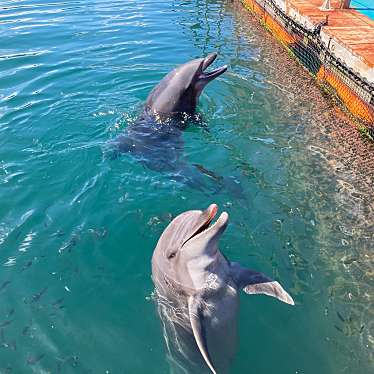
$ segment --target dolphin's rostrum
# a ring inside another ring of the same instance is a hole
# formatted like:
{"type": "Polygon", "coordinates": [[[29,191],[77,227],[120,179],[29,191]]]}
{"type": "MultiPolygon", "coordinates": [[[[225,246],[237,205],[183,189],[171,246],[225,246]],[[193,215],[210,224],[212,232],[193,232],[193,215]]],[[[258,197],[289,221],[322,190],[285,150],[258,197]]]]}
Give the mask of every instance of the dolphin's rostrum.
{"type": "MultiPolygon", "coordinates": [[[[152,276],[156,289],[158,308],[166,336],[168,351],[177,366],[206,365],[212,373],[222,373],[227,371],[234,352],[236,336],[236,319],[238,310],[240,289],[249,294],[265,294],[276,298],[288,304],[294,305],[294,301],[278,282],[259,272],[245,268],[234,262],[230,262],[219,250],[218,242],[228,223],[228,214],[224,211],[214,224],[210,225],[218,210],[217,205],[213,204],[203,211],[195,210],[185,212],[176,217],[163,232],[154,251],[152,259],[152,276]]],[[[200,369],[195,366],[189,370],[195,372],[200,369]]]]}

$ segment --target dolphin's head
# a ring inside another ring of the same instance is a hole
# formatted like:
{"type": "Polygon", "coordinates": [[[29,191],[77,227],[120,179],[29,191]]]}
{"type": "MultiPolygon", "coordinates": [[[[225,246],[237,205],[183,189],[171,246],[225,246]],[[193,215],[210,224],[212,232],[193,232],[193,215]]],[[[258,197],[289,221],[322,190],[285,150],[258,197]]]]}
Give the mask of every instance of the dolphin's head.
{"type": "Polygon", "coordinates": [[[208,83],[222,74],[227,70],[227,65],[208,72],[205,71],[214,61],[217,57],[217,53],[211,53],[206,57],[193,60],[186,63],[176,68],[163,78],[163,79],[152,91],[148,97],[146,103],[146,108],[152,113],[167,115],[181,113],[193,114],[196,108],[200,94],[204,88],[208,83]]]}
{"type": "Polygon", "coordinates": [[[153,255],[153,269],[162,274],[186,290],[192,290],[200,288],[204,286],[206,278],[210,273],[219,257],[218,242],[228,223],[228,214],[224,211],[215,223],[211,224],[217,212],[218,208],[216,204],[211,204],[205,211],[195,210],[185,212],[176,217],[168,226],[164,231],[159,240],[153,255]]]}

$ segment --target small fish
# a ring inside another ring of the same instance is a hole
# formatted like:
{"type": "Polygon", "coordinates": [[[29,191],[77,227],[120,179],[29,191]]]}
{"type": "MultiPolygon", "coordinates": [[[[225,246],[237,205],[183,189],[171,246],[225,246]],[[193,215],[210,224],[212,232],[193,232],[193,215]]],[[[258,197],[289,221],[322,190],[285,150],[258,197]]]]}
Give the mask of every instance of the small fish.
{"type": "Polygon", "coordinates": [[[42,359],[45,355],[46,354],[40,354],[37,356],[32,356],[27,359],[27,364],[31,366],[34,365],[42,359]]]}
{"type": "Polygon", "coordinates": [[[29,326],[25,326],[22,331],[22,335],[26,336],[27,334],[28,336],[28,333],[31,327],[31,325],[27,325],[29,326]]]}
{"type": "Polygon", "coordinates": [[[107,234],[107,230],[106,228],[103,228],[99,229],[89,229],[88,231],[94,235],[97,239],[102,238],[104,238],[107,234]]]}
{"type": "Polygon", "coordinates": [[[8,318],[14,314],[15,310],[13,307],[8,313],[6,316],[6,318],[8,318]]]}
{"type": "Polygon", "coordinates": [[[22,330],[22,335],[27,336],[25,335],[30,336],[31,336],[31,331],[30,331],[33,325],[33,323],[32,319],[30,319],[29,324],[25,326],[24,327],[22,330]]]}
{"type": "Polygon", "coordinates": [[[59,252],[60,254],[67,250],[69,251],[67,252],[71,252],[72,248],[77,244],[80,238],[79,235],[75,234],[73,234],[73,235],[69,241],[59,249],[59,252]]]}
{"type": "Polygon", "coordinates": [[[337,311],[337,315],[342,322],[346,322],[345,318],[337,311]]]}
{"type": "Polygon", "coordinates": [[[11,282],[12,281],[4,281],[0,287],[0,292],[8,286],[11,282]]]}
{"type": "Polygon", "coordinates": [[[41,291],[36,294],[32,296],[31,303],[34,303],[39,301],[44,294],[48,289],[47,285],[46,287],[44,287],[41,291]]]}
{"type": "Polygon", "coordinates": [[[26,269],[30,268],[33,263],[31,259],[30,261],[29,261],[22,267],[21,272],[25,271],[26,269]]]}
{"type": "Polygon", "coordinates": [[[353,262],[357,262],[359,259],[359,257],[354,255],[349,255],[351,256],[345,256],[342,258],[342,262],[346,265],[349,265],[353,263],[353,262]]]}
{"type": "Polygon", "coordinates": [[[7,326],[11,324],[14,320],[4,320],[6,321],[0,322],[0,328],[2,328],[7,326]]]}
{"type": "Polygon", "coordinates": [[[50,305],[52,305],[52,306],[57,308],[63,301],[64,299],[63,297],[58,299],[50,305]]]}
{"type": "Polygon", "coordinates": [[[63,231],[59,229],[59,231],[58,229],[55,233],[51,234],[51,237],[61,237],[65,234],[64,233],[63,231]]]}
{"type": "Polygon", "coordinates": [[[344,334],[344,332],[341,328],[336,325],[333,326],[339,331],[344,334]]]}
{"type": "Polygon", "coordinates": [[[216,181],[222,181],[223,179],[223,177],[216,174],[212,171],[205,168],[201,165],[199,164],[193,164],[200,172],[211,178],[216,181]]]}
{"type": "Polygon", "coordinates": [[[71,366],[75,368],[76,366],[77,368],[78,362],[78,356],[71,356],[69,360],[71,366]]]}

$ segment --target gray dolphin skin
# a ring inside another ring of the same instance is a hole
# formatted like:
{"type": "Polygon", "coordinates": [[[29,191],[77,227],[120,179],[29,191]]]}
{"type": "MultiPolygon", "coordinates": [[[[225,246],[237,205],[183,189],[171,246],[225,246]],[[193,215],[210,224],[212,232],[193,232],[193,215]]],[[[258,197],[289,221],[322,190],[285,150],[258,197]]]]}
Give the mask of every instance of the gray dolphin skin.
{"type": "Polygon", "coordinates": [[[211,204],[205,211],[193,210],[182,213],[169,224],[160,237],[152,257],[152,278],[155,285],[155,293],[170,362],[177,369],[172,372],[193,373],[208,371],[212,373],[227,373],[235,351],[236,331],[236,323],[239,304],[239,291],[243,290],[246,294],[263,294],[274,297],[287,304],[294,305],[294,301],[278,282],[259,272],[245,268],[237,263],[229,261],[219,250],[218,241],[228,225],[228,214],[224,211],[212,226],[211,224],[219,209],[216,204],[211,204]]]}
{"type": "Polygon", "coordinates": [[[227,65],[206,73],[206,69],[213,63],[217,56],[217,53],[211,53],[206,57],[193,60],[186,63],[176,68],[164,77],[160,83],[151,91],[146,101],[145,109],[149,113],[168,116],[180,113],[186,113],[191,115],[195,112],[201,92],[208,83],[222,74],[227,70],[227,65]]]}
{"type": "Polygon", "coordinates": [[[158,171],[172,171],[177,174],[196,175],[195,171],[191,171],[180,158],[183,153],[183,142],[182,135],[186,125],[185,117],[194,114],[202,91],[207,84],[222,74],[227,70],[227,65],[208,72],[205,70],[215,61],[217,53],[211,53],[207,57],[195,59],[179,66],[166,75],[151,92],[147,98],[143,112],[138,119],[127,127],[123,134],[119,135],[112,143],[120,153],[130,153],[137,158],[150,169],[158,171]]]}

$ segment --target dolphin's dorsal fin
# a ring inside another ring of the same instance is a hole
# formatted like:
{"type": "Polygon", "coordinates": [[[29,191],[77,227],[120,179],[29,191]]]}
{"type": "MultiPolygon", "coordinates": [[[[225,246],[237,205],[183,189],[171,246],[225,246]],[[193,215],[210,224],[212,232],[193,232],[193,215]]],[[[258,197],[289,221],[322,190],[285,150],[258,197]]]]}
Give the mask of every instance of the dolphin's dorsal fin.
{"type": "Polygon", "coordinates": [[[205,330],[203,326],[202,321],[203,316],[200,310],[200,303],[198,299],[194,296],[190,296],[188,300],[188,304],[189,316],[191,325],[195,340],[200,351],[206,363],[210,369],[214,374],[217,374],[213,366],[209,353],[205,334],[205,330]]]}
{"type": "Polygon", "coordinates": [[[263,294],[274,297],[281,301],[294,306],[294,302],[292,298],[283,288],[278,282],[268,277],[264,274],[253,270],[241,267],[238,263],[231,263],[231,269],[232,277],[239,288],[242,288],[245,293],[250,294],[263,294]]]}

